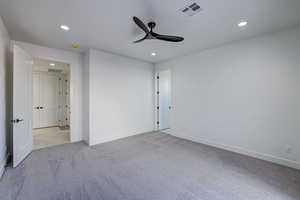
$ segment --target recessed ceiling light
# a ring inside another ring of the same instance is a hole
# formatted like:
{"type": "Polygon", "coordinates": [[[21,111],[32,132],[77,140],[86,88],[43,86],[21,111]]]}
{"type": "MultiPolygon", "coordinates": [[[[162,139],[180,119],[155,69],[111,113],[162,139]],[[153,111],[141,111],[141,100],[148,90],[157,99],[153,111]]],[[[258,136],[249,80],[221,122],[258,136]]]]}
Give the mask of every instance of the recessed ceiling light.
{"type": "Polygon", "coordinates": [[[69,31],[71,29],[66,25],[61,25],[60,28],[65,31],[69,31]]]}
{"type": "Polygon", "coordinates": [[[153,53],[152,51],[151,56],[156,56],[157,55],[154,51],[153,53]]]}
{"type": "Polygon", "coordinates": [[[242,21],[238,23],[239,28],[240,27],[243,27],[247,25],[249,23],[246,21],[242,21]]]}
{"type": "Polygon", "coordinates": [[[55,63],[51,63],[48,65],[52,66],[55,66],[55,63]]]}

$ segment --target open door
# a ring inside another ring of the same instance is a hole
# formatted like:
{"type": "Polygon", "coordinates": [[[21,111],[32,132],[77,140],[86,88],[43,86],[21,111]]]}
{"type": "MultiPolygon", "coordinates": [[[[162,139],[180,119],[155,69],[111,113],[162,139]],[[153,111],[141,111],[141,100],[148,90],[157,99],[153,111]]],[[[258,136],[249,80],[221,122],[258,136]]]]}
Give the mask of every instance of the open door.
{"type": "Polygon", "coordinates": [[[159,126],[158,124],[159,130],[169,129],[170,127],[171,107],[171,72],[170,70],[166,70],[164,71],[160,71],[159,73],[158,86],[159,93],[158,100],[159,111],[158,109],[159,121],[159,126]]]}
{"type": "Polygon", "coordinates": [[[12,127],[13,135],[13,167],[18,166],[31,152],[33,147],[32,146],[32,70],[33,60],[31,56],[26,52],[18,46],[14,45],[13,48],[13,111],[12,127]]]}

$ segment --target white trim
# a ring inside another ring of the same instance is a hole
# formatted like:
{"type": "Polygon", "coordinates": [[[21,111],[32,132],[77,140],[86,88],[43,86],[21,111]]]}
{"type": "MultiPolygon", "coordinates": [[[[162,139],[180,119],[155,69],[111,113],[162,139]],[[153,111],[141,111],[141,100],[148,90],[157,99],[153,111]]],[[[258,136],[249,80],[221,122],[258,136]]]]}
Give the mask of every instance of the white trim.
{"type": "Polygon", "coordinates": [[[156,93],[158,92],[158,88],[159,82],[157,78],[158,75],[159,77],[159,71],[155,71],[154,74],[154,100],[155,104],[154,107],[155,111],[155,115],[154,119],[155,117],[154,126],[156,131],[159,131],[159,127],[157,123],[159,119],[159,110],[157,108],[159,105],[159,99],[158,101],[159,95],[156,93]]]}
{"type": "Polygon", "coordinates": [[[224,144],[220,144],[196,137],[179,134],[172,132],[174,131],[169,130],[167,131],[163,131],[166,133],[174,136],[180,138],[207,145],[226,150],[244,155],[267,161],[281,165],[289,167],[300,170],[300,163],[296,161],[290,160],[283,158],[278,157],[271,155],[253,151],[241,148],[224,144]]]}
{"type": "Polygon", "coordinates": [[[122,139],[134,136],[148,133],[152,133],[154,131],[149,131],[151,132],[135,133],[129,135],[123,136],[115,136],[102,138],[100,141],[96,141],[98,142],[94,144],[92,143],[88,144],[89,146],[93,146],[104,143],[108,142],[112,142],[116,140],[122,139]]]}

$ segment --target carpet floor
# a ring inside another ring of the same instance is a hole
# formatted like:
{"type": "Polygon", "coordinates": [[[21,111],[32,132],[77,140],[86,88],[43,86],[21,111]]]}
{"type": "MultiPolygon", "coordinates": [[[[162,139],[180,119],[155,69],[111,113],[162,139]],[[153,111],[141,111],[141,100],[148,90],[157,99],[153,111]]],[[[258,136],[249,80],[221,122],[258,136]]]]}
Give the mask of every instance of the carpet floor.
{"type": "Polygon", "coordinates": [[[68,144],[34,151],[20,166],[14,169],[8,168],[0,183],[0,200],[7,200],[300,200],[300,171],[241,155],[174,137],[163,133],[154,132],[126,138],[111,142],[89,147],[82,143],[68,144]]]}

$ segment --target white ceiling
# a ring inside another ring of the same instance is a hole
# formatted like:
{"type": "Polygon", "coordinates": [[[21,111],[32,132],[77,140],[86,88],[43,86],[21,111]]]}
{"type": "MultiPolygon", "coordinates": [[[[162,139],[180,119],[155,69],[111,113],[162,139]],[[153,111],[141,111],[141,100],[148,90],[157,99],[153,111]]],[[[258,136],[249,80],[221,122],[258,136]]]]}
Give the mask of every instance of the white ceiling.
{"type": "Polygon", "coordinates": [[[69,49],[72,43],[76,43],[81,48],[76,51],[83,51],[90,47],[151,62],[158,62],[168,59],[226,43],[251,37],[267,32],[271,32],[294,26],[300,22],[300,0],[195,0],[204,10],[191,18],[177,11],[192,1],[188,0],[48,0],[0,0],[0,14],[13,39],[56,48],[69,49]],[[173,43],[151,40],[136,44],[131,42],[142,37],[143,33],[132,21],[132,16],[137,16],[146,22],[153,20],[157,23],[156,32],[163,34],[168,34],[184,36],[186,41],[180,43],[173,43]],[[238,28],[237,23],[244,19],[249,20],[249,25],[245,28],[238,28]],[[63,23],[72,29],[68,32],[62,32],[59,27],[63,23]],[[153,51],[157,53],[156,57],[150,56],[153,51]]]}

